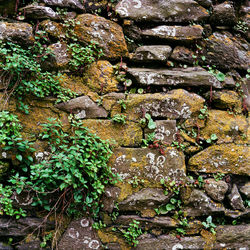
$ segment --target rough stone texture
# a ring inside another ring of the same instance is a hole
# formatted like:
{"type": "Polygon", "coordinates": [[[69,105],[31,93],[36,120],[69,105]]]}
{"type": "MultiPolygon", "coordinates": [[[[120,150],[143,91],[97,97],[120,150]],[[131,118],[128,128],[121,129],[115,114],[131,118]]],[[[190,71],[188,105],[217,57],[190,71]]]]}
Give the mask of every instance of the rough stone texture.
{"type": "Polygon", "coordinates": [[[232,210],[226,209],[224,212],[225,216],[228,217],[232,218],[233,219],[246,219],[244,218],[249,219],[250,217],[250,208],[248,208],[243,211],[236,210],[232,210]]]}
{"type": "Polygon", "coordinates": [[[80,0],[42,0],[40,1],[48,5],[61,7],[66,8],[68,7],[74,9],[80,10],[84,10],[84,7],[80,0]]]}
{"type": "Polygon", "coordinates": [[[178,224],[176,220],[175,220],[170,217],[165,216],[150,218],[141,218],[140,216],[134,215],[121,215],[123,216],[119,216],[115,222],[116,224],[123,225],[128,225],[135,220],[140,222],[140,226],[145,227],[147,230],[153,228],[160,228],[158,227],[165,228],[173,228],[177,227],[178,224]]]}
{"type": "Polygon", "coordinates": [[[250,168],[249,159],[250,161],[249,148],[246,146],[242,146],[231,144],[222,144],[220,145],[214,145],[209,147],[190,158],[188,165],[188,170],[193,171],[203,172],[210,173],[226,173],[242,175],[250,175],[250,168]]]}
{"type": "Polygon", "coordinates": [[[17,42],[23,45],[23,44],[30,45],[34,42],[34,39],[32,31],[32,27],[30,24],[26,23],[16,23],[0,22],[0,40],[6,41],[17,42]]]}
{"type": "Polygon", "coordinates": [[[248,66],[250,62],[250,57],[249,46],[245,40],[238,38],[234,37],[228,32],[214,32],[206,41],[206,49],[204,53],[206,60],[205,62],[211,65],[215,65],[221,68],[229,69],[232,68],[239,69],[243,69],[247,70],[248,66]]]}
{"type": "Polygon", "coordinates": [[[210,95],[212,99],[212,104],[216,107],[222,109],[229,109],[241,114],[242,106],[241,100],[239,96],[235,91],[228,90],[224,90],[222,91],[212,91],[212,95],[211,96],[211,92],[206,93],[206,97],[209,101],[210,99],[210,95]]]}
{"type": "Polygon", "coordinates": [[[63,235],[59,242],[58,247],[58,249],[66,250],[71,249],[73,246],[75,250],[79,250],[86,249],[86,250],[93,249],[102,249],[101,243],[95,232],[91,226],[92,222],[90,219],[86,218],[81,218],[83,219],[74,220],[70,223],[66,231],[63,235]]]}
{"type": "Polygon", "coordinates": [[[188,197],[185,197],[184,204],[187,206],[183,209],[187,212],[188,216],[194,217],[199,216],[211,215],[212,214],[223,213],[225,209],[224,208],[222,204],[216,203],[209,198],[203,191],[196,189],[194,189],[188,197]]]}
{"type": "MultiPolygon", "coordinates": [[[[237,141],[238,142],[242,141],[244,143],[242,136],[244,133],[246,136],[248,125],[247,120],[244,116],[238,115],[228,114],[228,112],[219,110],[209,110],[208,113],[206,124],[205,128],[202,129],[200,135],[206,139],[210,138],[211,134],[216,134],[218,138],[217,144],[218,143],[225,143],[237,141]]],[[[246,139],[245,142],[246,144],[246,139]]]]}
{"type": "Polygon", "coordinates": [[[105,94],[118,91],[118,82],[114,76],[114,70],[112,64],[107,61],[101,60],[96,62],[95,62],[90,65],[85,72],[84,82],[91,90],[100,94],[105,94]]]}
{"type": "Polygon", "coordinates": [[[58,109],[64,110],[64,111],[76,114],[78,118],[82,119],[87,118],[94,118],[107,117],[107,111],[103,108],[99,106],[94,102],[87,96],[82,96],[70,100],[66,102],[55,105],[58,109]]]}
{"type": "Polygon", "coordinates": [[[21,10],[25,11],[25,16],[29,18],[36,19],[49,19],[56,20],[60,19],[60,15],[55,12],[52,8],[43,6],[40,6],[36,4],[33,4],[26,6],[21,10]]]}
{"type": "Polygon", "coordinates": [[[133,56],[132,60],[139,61],[147,62],[156,61],[160,61],[165,62],[169,57],[172,51],[172,49],[170,46],[164,45],[154,45],[156,46],[150,45],[152,46],[142,46],[137,48],[133,56]]]}
{"type": "Polygon", "coordinates": [[[243,202],[243,201],[236,185],[234,184],[230,194],[227,196],[230,204],[231,205],[233,209],[238,210],[244,211],[245,209],[243,202]]]}
{"type": "Polygon", "coordinates": [[[215,88],[222,88],[222,83],[217,80],[216,77],[211,74],[202,68],[200,67],[190,67],[185,69],[183,68],[175,68],[170,70],[168,69],[160,69],[138,68],[129,68],[128,73],[134,77],[138,83],[144,86],[152,85],[161,86],[212,86],[215,88]]]}
{"type": "Polygon", "coordinates": [[[121,211],[142,211],[146,209],[153,209],[159,207],[159,206],[167,203],[171,197],[172,194],[166,195],[164,193],[163,189],[155,188],[144,188],[138,192],[134,193],[118,204],[120,212],[121,211]]]}
{"type": "Polygon", "coordinates": [[[237,21],[233,4],[231,3],[233,2],[226,1],[213,7],[213,12],[210,18],[210,20],[213,24],[218,26],[221,25],[234,25],[236,22],[237,21]]]}
{"type": "Polygon", "coordinates": [[[170,41],[180,41],[184,42],[196,40],[202,38],[202,34],[203,30],[202,26],[198,25],[188,26],[167,26],[163,25],[161,26],[157,26],[157,27],[145,30],[143,30],[140,34],[146,38],[162,39],[170,41]]]}
{"type": "Polygon", "coordinates": [[[143,178],[148,180],[152,182],[159,182],[163,178],[169,179],[168,177],[174,180],[179,180],[185,178],[185,167],[184,156],[182,152],[180,152],[174,148],[168,147],[165,152],[165,155],[161,155],[157,150],[152,150],[144,148],[122,148],[116,149],[110,159],[110,165],[113,171],[119,173],[122,179],[127,179],[131,178],[135,176],[143,178]]]}
{"type": "MultiPolygon", "coordinates": [[[[0,160],[0,181],[4,180],[5,175],[7,174],[10,167],[10,163],[9,162],[5,162],[0,160]]],[[[0,159],[2,158],[0,155],[0,159]]],[[[1,148],[0,151],[1,153],[1,148]]]]}
{"type": "Polygon", "coordinates": [[[176,138],[175,139],[176,130],[177,132],[176,124],[176,120],[157,120],[159,121],[155,121],[156,125],[156,129],[152,130],[151,130],[147,128],[144,129],[144,132],[146,139],[148,134],[153,132],[155,133],[155,137],[153,137],[157,140],[159,140],[166,143],[170,145],[176,138]]]}
{"type": "MultiPolygon", "coordinates": [[[[16,220],[13,218],[0,218],[0,236],[9,237],[22,237],[27,235],[32,232],[39,227],[44,220],[43,218],[39,218],[25,217],[27,218],[22,218],[18,220],[16,220]]],[[[48,222],[47,220],[46,226],[46,230],[50,230],[54,228],[54,223],[52,222],[48,222]]]]}
{"type": "Polygon", "coordinates": [[[133,1],[125,0],[121,0],[118,4],[115,9],[118,14],[123,18],[127,18],[143,22],[147,21],[156,22],[176,22],[176,23],[180,22],[199,21],[206,19],[209,15],[207,11],[202,7],[198,5],[195,1],[191,0],[171,0],[167,1],[163,0],[157,0],[152,2],[151,0],[137,0],[133,1]]]}
{"type": "Polygon", "coordinates": [[[105,140],[107,139],[112,140],[110,141],[115,140],[118,145],[121,146],[138,146],[141,144],[142,138],[142,130],[139,124],[137,123],[127,121],[126,124],[122,124],[118,123],[108,120],[98,120],[88,119],[82,121],[83,126],[90,128],[90,132],[97,134],[100,138],[105,140]]]}
{"type": "Polygon", "coordinates": [[[15,248],[18,250],[42,250],[43,248],[42,249],[40,245],[42,242],[38,239],[27,243],[22,243],[15,248]]]}
{"type": "Polygon", "coordinates": [[[247,197],[249,200],[250,196],[250,182],[245,183],[240,189],[239,189],[241,193],[247,197]]]}
{"type": "Polygon", "coordinates": [[[65,39],[66,37],[65,31],[62,24],[60,23],[55,22],[50,20],[45,20],[41,22],[39,26],[40,27],[44,30],[51,36],[60,40],[61,39],[65,39]]]}
{"type": "Polygon", "coordinates": [[[105,190],[102,200],[103,207],[102,210],[108,212],[108,213],[112,213],[115,203],[120,193],[120,188],[116,187],[107,187],[105,190]]]}
{"type": "Polygon", "coordinates": [[[218,201],[220,202],[224,200],[226,192],[227,192],[228,188],[228,187],[227,183],[221,180],[217,181],[213,179],[206,179],[206,184],[205,182],[204,188],[206,192],[213,200],[218,201]]]}
{"type": "Polygon", "coordinates": [[[97,42],[102,49],[104,53],[104,57],[111,59],[119,58],[122,56],[128,56],[128,52],[123,32],[121,27],[116,23],[99,16],[96,16],[88,14],[84,14],[79,16],[75,19],[76,25],[74,31],[76,33],[78,41],[88,44],[92,41],[97,42]]]}
{"type": "Polygon", "coordinates": [[[185,237],[181,239],[181,241],[176,237],[172,235],[162,235],[158,237],[154,237],[148,234],[143,237],[144,238],[139,240],[139,244],[133,249],[140,250],[147,250],[158,249],[156,250],[173,249],[175,250],[180,249],[203,249],[206,243],[205,239],[199,236],[189,237],[185,237]]]}
{"type": "Polygon", "coordinates": [[[156,94],[145,94],[141,95],[137,94],[132,94],[128,95],[128,99],[127,106],[125,112],[128,119],[137,120],[141,120],[143,112],[148,113],[153,117],[156,118],[184,119],[192,117],[198,114],[200,110],[203,106],[205,100],[197,94],[191,93],[182,89],[176,89],[163,94],[158,93],[156,94]]]}
{"type": "Polygon", "coordinates": [[[195,59],[192,57],[196,54],[188,48],[182,46],[178,46],[176,47],[175,47],[170,57],[172,59],[183,63],[192,64],[195,62],[195,59]]]}
{"type": "Polygon", "coordinates": [[[206,8],[208,8],[212,6],[212,0],[196,0],[200,5],[206,8]]]}

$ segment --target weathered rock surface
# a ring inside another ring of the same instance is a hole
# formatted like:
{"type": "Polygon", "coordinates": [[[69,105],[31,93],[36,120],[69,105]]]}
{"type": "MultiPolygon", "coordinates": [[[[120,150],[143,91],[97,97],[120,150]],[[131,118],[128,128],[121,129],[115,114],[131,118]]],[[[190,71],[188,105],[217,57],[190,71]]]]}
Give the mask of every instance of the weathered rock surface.
{"type": "Polygon", "coordinates": [[[248,125],[247,120],[245,116],[237,115],[232,115],[225,111],[215,110],[209,110],[208,113],[205,129],[204,127],[201,131],[201,136],[205,138],[203,139],[209,139],[212,134],[216,134],[218,138],[217,144],[218,143],[226,143],[235,141],[239,142],[244,140],[242,140],[242,135],[247,133],[248,125]]]}
{"type": "Polygon", "coordinates": [[[144,133],[147,140],[147,138],[149,133],[155,132],[155,139],[166,143],[170,145],[176,138],[175,137],[176,131],[177,133],[176,120],[157,120],[159,121],[155,121],[156,125],[156,128],[153,130],[151,130],[147,128],[144,129],[144,133]]]}
{"type": "Polygon", "coordinates": [[[94,118],[107,117],[108,114],[106,110],[103,108],[99,106],[94,102],[87,96],[82,96],[74,99],[72,99],[67,102],[61,103],[56,105],[57,108],[71,113],[77,114],[77,117],[81,119],[88,118],[94,118]]]}
{"type": "Polygon", "coordinates": [[[206,192],[213,200],[218,201],[220,202],[224,200],[226,192],[227,192],[228,188],[228,187],[227,183],[221,180],[217,181],[213,179],[206,179],[206,184],[205,182],[204,188],[206,192]]]}
{"type": "Polygon", "coordinates": [[[102,245],[100,241],[92,227],[92,222],[90,219],[86,218],[81,218],[83,219],[74,220],[71,222],[66,231],[63,235],[60,241],[59,240],[58,248],[64,250],[71,249],[73,245],[73,248],[77,250],[87,249],[85,250],[94,249],[102,249],[102,245]]]}
{"type": "Polygon", "coordinates": [[[147,21],[156,22],[173,22],[177,23],[179,22],[200,21],[206,19],[209,15],[207,11],[202,7],[198,5],[195,1],[191,0],[171,0],[167,1],[161,0],[157,0],[152,2],[151,0],[137,0],[133,1],[125,0],[121,0],[118,4],[115,9],[118,14],[123,18],[127,18],[143,22],[147,21]]]}
{"type": "Polygon", "coordinates": [[[29,18],[36,19],[49,19],[56,20],[60,19],[60,15],[55,12],[52,8],[44,6],[41,6],[36,4],[33,4],[26,6],[21,10],[25,11],[25,16],[29,18]]]}
{"type": "MultiPolygon", "coordinates": [[[[43,218],[39,218],[25,217],[27,218],[22,218],[18,220],[16,220],[13,218],[0,218],[0,236],[9,237],[22,237],[27,235],[32,232],[40,226],[44,220],[43,218]]],[[[46,226],[46,230],[50,230],[54,228],[54,223],[52,222],[48,222],[47,220],[46,226]]]]}
{"type": "Polygon", "coordinates": [[[0,40],[6,41],[17,42],[23,45],[24,44],[30,45],[31,44],[34,42],[34,37],[32,31],[32,25],[23,22],[17,23],[0,22],[0,40]]]}
{"type": "Polygon", "coordinates": [[[179,41],[186,42],[195,40],[200,39],[202,38],[202,34],[203,30],[202,26],[198,25],[188,26],[171,26],[161,25],[163,26],[158,26],[154,28],[149,29],[141,31],[141,35],[146,38],[162,39],[170,41],[179,41]]]}
{"type": "Polygon", "coordinates": [[[102,17],[89,14],[82,14],[75,19],[76,23],[74,31],[77,37],[78,41],[88,44],[92,41],[97,42],[102,49],[104,53],[104,57],[111,59],[119,58],[122,56],[128,56],[128,52],[123,32],[121,26],[114,22],[106,19],[102,17]]]}
{"type": "Polygon", "coordinates": [[[221,25],[234,25],[236,22],[237,21],[234,7],[232,3],[233,2],[226,1],[213,7],[213,12],[210,18],[210,20],[213,24],[218,26],[221,25]]]}
{"type": "Polygon", "coordinates": [[[245,183],[240,189],[239,189],[241,193],[247,197],[249,200],[250,196],[250,182],[245,183]]]}
{"type": "Polygon", "coordinates": [[[192,64],[195,62],[195,58],[192,57],[195,56],[195,53],[188,48],[182,46],[178,46],[176,47],[175,47],[170,57],[172,59],[183,63],[192,64]]]}
{"type": "Polygon", "coordinates": [[[193,171],[203,172],[210,173],[226,173],[242,175],[250,175],[250,165],[249,163],[250,159],[249,148],[246,146],[241,146],[233,144],[222,144],[220,145],[213,145],[202,151],[190,158],[188,165],[188,170],[193,171]]]}
{"type": "Polygon", "coordinates": [[[196,189],[194,189],[191,193],[189,197],[186,197],[186,199],[184,202],[187,207],[184,208],[188,215],[189,216],[193,217],[200,216],[210,215],[214,213],[223,213],[225,209],[224,208],[222,204],[216,203],[209,198],[203,191],[196,189]]]}
{"type": "Polygon", "coordinates": [[[63,39],[67,38],[66,37],[65,31],[62,24],[60,23],[55,22],[50,20],[45,20],[40,23],[39,27],[43,28],[48,34],[54,38],[56,38],[60,40],[63,39]]]}
{"type": "Polygon", "coordinates": [[[176,89],[163,94],[158,93],[156,94],[145,94],[141,95],[137,94],[132,94],[128,95],[128,101],[126,107],[125,113],[128,119],[134,120],[138,120],[142,118],[142,113],[149,113],[152,117],[157,118],[183,119],[186,119],[194,116],[198,114],[200,110],[203,106],[205,100],[197,94],[191,93],[182,89],[176,89]]]}
{"type": "Polygon", "coordinates": [[[114,206],[115,202],[117,199],[120,193],[120,188],[116,187],[107,187],[103,195],[102,202],[103,206],[102,210],[107,212],[112,213],[114,206]]]}
{"type": "Polygon", "coordinates": [[[142,46],[137,48],[133,56],[132,60],[139,61],[147,62],[156,61],[161,61],[165,62],[169,57],[172,51],[172,49],[170,46],[166,45],[152,45],[150,46],[142,46]]]}
{"type": "Polygon", "coordinates": [[[191,67],[187,68],[175,68],[170,70],[168,69],[158,69],[136,68],[129,68],[128,73],[135,78],[138,83],[144,86],[150,85],[163,86],[212,86],[216,88],[222,88],[222,83],[217,80],[216,77],[200,67],[191,67]]]}
{"type": "Polygon", "coordinates": [[[211,65],[215,65],[221,68],[229,69],[232,68],[239,69],[243,69],[247,70],[250,62],[250,58],[249,45],[245,40],[234,37],[228,32],[214,32],[206,41],[206,50],[203,55],[207,58],[205,62],[211,65]]]}
{"type": "Polygon", "coordinates": [[[69,8],[80,10],[84,10],[84,7],[81,1],[79,0],[42,0],[40,1],[48,5],[61,7],[66,8],[68,7],[69,8]]]}
{"type": "Polygon", "coordinates": [[[146,209],[153,209],[158,207],[159,206],[167,203],[171,197],[172,194],[166,195],[164,193],[163,189],[155,188],[144,188],[138,192],[134,193],[118,204],[120,212],[121,211],[142,211],[146,209]]]}
{"type": "Polygon", "coordinates": [[[208,8],[212,6],[212,0],[196,0],[200,5],[206,8],[208,8]]]}
{"type": "Polygon", "coordinates": [[[90,129],[90,132],[97,134],[100,138],[105,140],[107,139],[112,140],[110,141],[115,140],[118,145],[121,146],[138,146],[141,144],[142,138],[142,131],[141,126],[137,123],[127,121],[126,124],[121,124],[108,120],[101,120],[87,119],[82,121],[83,126],[84,126],[90,129]]]}
{"type": "Polygon", "coordinates": [[[231,205],[233,209],[238,210],[244,211],[245,209],[243,202],[243,201],[236,185],[234,184],[230,194],[227,196],[230,204],[231,205]]]}
{"type": "Polygon", "coordinates": [[[16,249],[19,250],[40,250],[42,249],[40,245],[42,242],[38,239],[34,240],[34,241],[32,240],[31,242],[23,243],[19,244],[21,245],[16,246],[16,249]]]}
{"type": "Polygon", "coordinates": [[[95,62],[90,65],[85,72],[84,77],[84,82],[91,90],[100,94],[105,94],[118,91],[118,86],[117,88],[118,83],[117,79],[114,76],[114,69],[111,63],[107,61],[103,60],[102,60],[95,62]]]}
{"type": "Polygon", "coordinates": [[[170,147],[165,150],[165,155],[161,155],[157,150],[148,149],[144,148],[120,148],[116,149],[110,159],[110,165],[113,171],[119,173],[122,179],[127,179],[132,178],[135,176],[143,178],[148,180],[152,182],[159,182],[163,178],[174,180],[182,180],[185,176],[185,165],[184,156],[182,152],[180,152],[174,148],[170,147]]]}

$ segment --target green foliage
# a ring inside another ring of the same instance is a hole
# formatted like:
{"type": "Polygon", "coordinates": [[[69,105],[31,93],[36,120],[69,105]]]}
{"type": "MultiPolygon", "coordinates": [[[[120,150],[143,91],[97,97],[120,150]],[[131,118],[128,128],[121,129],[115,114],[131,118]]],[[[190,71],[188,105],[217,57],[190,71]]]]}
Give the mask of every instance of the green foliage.
{"type": "Polygon", "coordinates": [[[216,226],[212,221],[212,216],[208,216],[210,217],[207,217],[206,222],[202,222],[202,225],[206,228],[204,229],[208,229],[211,233],[215,235],[216,234],[215,230],[216,226]]]}
{"type": "Polygon", "coordinates": [[[205,119],[208,115],[208,107],[205,105],[204,104],[203,108],[200,109],[200,113],[198,117],[200,119],[205,119]]]}
{"type": "Polygon", "coordinates": [[[100,229],[105,228],[107,225],[100,220],[98,222],[94,222],[92,226],[93,228],[97,230],[100,229]]]}
{"type": "Polygon", "coordinates": [[[210,138],[206,140],[207,143],[211,143],[215,142],[218,138],[216,134],[211,134],[210,138]]]}
{"type": "Polygon", "coordinates": [[[52,233],[50,233],[48,234],[43,237],[43,241],[40,243],[40,247],[44,248],[48,245],[48,241],[51,241],[53,237],[52,233]]]}
{"type": "Polygon", "coordinates": [[[213,174],[213,176],[216,182],[217,181],[222,180],[225,176],[225,174],[221,173],[215,173],[217,174],[213,174]]]}
{"type": "Polygon", "coordinates": [[[127,123],[126,122],[126,116],[121,114],[116,114],[112,117],[112,121],[115,122],[123,124],[127,123]]]}
{"type": "Polygon", "coordinates": [[[141,119],[140,122],[141,125],[146,125],[147,123],[147,127],[152,130],[156,128],[156,124],[151,117],[152,116],[148,113],[146,113],[144,118],[141,119]]]}
{"type": "Polygon", "coordinates": [[[127,106],[126,100],[122,99],[121,98],[118,102],[117,100],[118,105],[119,103],[122,109],[122,111],[125,111],[126,109],[126,104],[127,106]]]}
{"type": "Polygon", "coordinates": [[[128,180],[128,183],[132,185],[133,188],[135,188],[139,186],[139,185],[144,183],[144,180],[139,178],[136,176],[135,175],[132,179],[128,180]]]}
{"type": "Polygon", "coordinates": [[[142,147],[147,147],[154,142],[155,138],[155,132],[154,132],[147,134],[147,135],[146,139],[142,139],[142,147]]]}
{"type": "Polygon", "coordinates": [[[171,145],[173,147],[175,147],[180,150],[184,151],[186,147],[186,145],[177,141],[173,141],[171,145]]]}
{"type": "Polygon", "coordinates": [[[237,31],[245,33],[248,31],[248,26],[246,22],[239,20],[235,26],[232,28],[236,31],[237,31]]]}

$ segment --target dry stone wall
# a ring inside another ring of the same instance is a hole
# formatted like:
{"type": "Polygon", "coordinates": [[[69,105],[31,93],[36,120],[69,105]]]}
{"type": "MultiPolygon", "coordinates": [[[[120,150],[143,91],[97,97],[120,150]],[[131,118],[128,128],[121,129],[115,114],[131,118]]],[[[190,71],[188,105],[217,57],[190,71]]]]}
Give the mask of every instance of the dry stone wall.
{"type": "MultiPolygon", "coordinates": [[[[45,231],[36,232],[43,222],[42,213],[30,206],[32,197],[26,194],[21,197],[14,195],[15,206],[29,210],[28,217],[17,220],[4,215],[0,216],[0,249],[40,249],[44,236],[51,232],[54,236],[53,247],[46,244],[45,249],[115,249],[250,249],[250,223],[250,181],[249,118],[250,102],[249,61],[250,7],[248,1],[192,0],[112,0],[108,1],[80,0],[48,0],[34,1],[0,0],[0,38],[3,42],[10,41],[25,47],[34,44],[37,30],[44,31],[49,38],[46,46],[52,51],[42,66],[48,71],[61,73],[60,85],[77,93],[70,100],[55,104],[55,97],[37,98],[31,94],[24,97],[24,101],[30,108],[29,114],[25,114],[17,108],[17,99],[13,95],[6,100],[6,81],[2,67],[0,73],[0,102],[2,110],[7,110],[17,115],[23,127],[22,134],[29,140],[35,143],[37,162],[46,156],[46,147],[38,138],[43,123],[50,117],[61,119],[65,131],[69,131],[68,115],[73,114],[92,132],[104,139],[112,140],[113,154],[109,162],[113,172],[120,175],[121,180],[113,186],[107,187],[101,201],[102,208],[98,215],[101,224],[95,230],[91,225],[95,222],[85,214],[75,220],[65,215],[58,232],[55,219],[45,221],[45,231]],[[94,42],[103,50],[101,57],[74,71],[71,63],[75,53],[67,46],[76,42],[82,47],[94,42]]],[[[18,160],[0,147],[0,180],[4,183],[12,168],[18,166],[18,160]]]]}

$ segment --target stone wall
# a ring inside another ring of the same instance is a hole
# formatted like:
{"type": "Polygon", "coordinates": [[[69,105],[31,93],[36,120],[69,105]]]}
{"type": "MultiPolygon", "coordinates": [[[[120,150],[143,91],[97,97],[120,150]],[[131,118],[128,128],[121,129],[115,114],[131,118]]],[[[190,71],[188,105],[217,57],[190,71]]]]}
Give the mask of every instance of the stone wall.
{"type": "MultiPolygon", "coordinates": [[[[249,123],[248,112],[250,108],[249,83],[249,8],[248,1],[176,0],[122,0],[118,1],[42,0],[32,4],[31,1],[0,1],[0,39],[15,42],[25,47],[34,43],[35,31],[44,30],[50,39],[48,46],[53,52],[43,66],[50,70],[62,73],[61,85],[78,93],[76,97],[64,103],[55,104],[55,97],[37,98],[28,95],[24,101],[31,107],[28,116],[17,109],[15,97],[11,97],[2,109],[8,110],[18,115],[23,127],[23,136],[35,142],[37,153],[43,157],[45,150],[41,141],[37,140],[42,125],[49,117],[60,118],[67,129],[69,114],[75,114],[84,125],[103,139],[114,140],[114,151],[109,163],[114,173],[119,173],[122,180],[113,186],[107,187],[102,199],[103,207],[99,215],[106,227],[93,230],[93,219],[85,217],[71,220],[65,216],[64,226],[58,237],[57,249],[237,249],[249,249],[250,244],[249,205],[250,200],[249,123]],[[71,52],[66,46],[72,42],[67,29],[73,30],[78,43],[87,45],[92,41],[97,42],[103,51],[102,57],[79,72],[72,71],[70,66],[71,52]],[[135,219],[144,233],[137,238],[139,244],[129,245],[123,235],[131,229],[135,219]],[[74,20],[75,26],[65,28],[64,20],[74,20]]],[[[34,210],[28,217],[18,220],[2,215],[0,219],[0,249],[40,249],[41,237],[31,233],[44,219],[34,210]],[[6,245],[10,237],[15,244],[6,245]]],[[[2,182],[16,162],[0,149],[0,177],[2,182]]],[[[3,75],[0,74],[0,103],[6,99],[3,75]]],[[[47,221],[46,232],[54,232],[55,224],[47,221]]],[[[28,200],[20,201],[15,197],[18,206],[27,206],[28,200]]]]}

